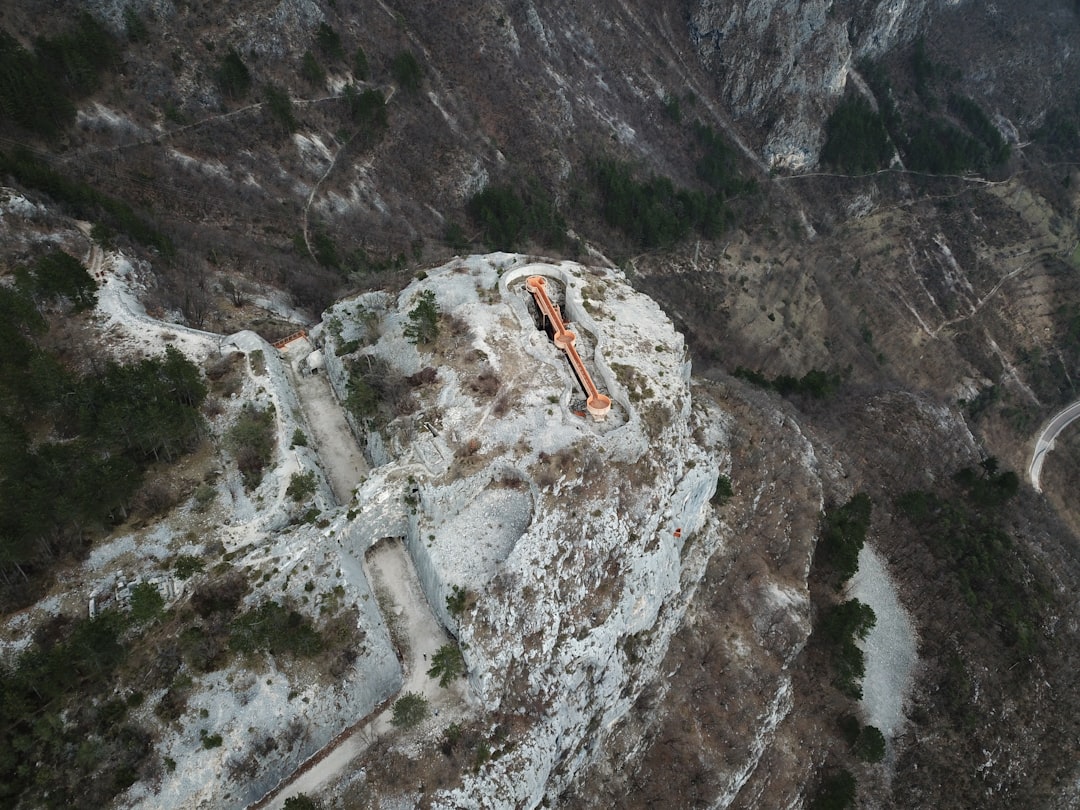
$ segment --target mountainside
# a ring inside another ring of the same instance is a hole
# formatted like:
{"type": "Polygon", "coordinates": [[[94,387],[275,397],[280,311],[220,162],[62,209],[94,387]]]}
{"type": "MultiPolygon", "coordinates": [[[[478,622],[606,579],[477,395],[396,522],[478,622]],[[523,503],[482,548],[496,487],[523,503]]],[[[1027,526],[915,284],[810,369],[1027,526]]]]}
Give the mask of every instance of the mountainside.
{"type": "Polygon", "coordinates": [[[1075,806],[1078,511],[1070,496],[1080,465],[1068,430],[1046,458],[1040,493],[1025,478],[1039,425],[1080,396],[1080,95],[1080,14],[1069,0],[981,4],[954,0],[512,3],[443,6],[354,0],[18,2],[0,9],[0,308],[6,328],[0,392],[0,601],[5,613],[0,797],[18,806],[281,807],[290,793],[318,794],[327,806],[578,807],[1075,806]],[[525,281],[543,275],[610,414],[593,421],[585,383],[548,336],[525,281]]]}

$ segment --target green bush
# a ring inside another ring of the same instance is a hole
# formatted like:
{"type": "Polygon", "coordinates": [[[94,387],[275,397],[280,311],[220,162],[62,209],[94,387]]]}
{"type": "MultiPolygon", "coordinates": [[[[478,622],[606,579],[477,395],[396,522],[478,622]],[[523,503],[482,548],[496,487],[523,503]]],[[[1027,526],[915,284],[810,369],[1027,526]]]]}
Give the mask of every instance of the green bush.
{"type": "Polygon", "coordinates": [[[404,729],[414,728],[428,716],[428,702],[423,695],[411,692],[405,694],[393,704],[391,723],[396,727],[404,729]]]}
{"type": "Polygon", "coordinates": [[[10,174],[22,185],[42,191],[61,203],[75,216],[95,221],[98,235],[104,230],[121,232],[148,247],[155,249],[164,256],[172,256],[175,250],[171,240],[155,228],[153,224],[137,214],[128,204],[100,192],[85,183],[68,177],[51,168],[22,146],[18,146],[9,152],[0,152],[0,174],[10,174]]]}
{"type": "Polygon", "coordinates": [[[446,597],[446,603],[447,611],[453,616],[458,616],[462,613],[469,607],[472,600],[472,595],[468,590],[457,585],[453,585],[451,594],[446,597]]]}
{"type": "Polygon", "coordinates": [[[148,358],[126,367],[110,362],[81,377],[72,374],[30,338],[45,327],[30,301],[16,290],[0,286],[0,449],[0,567],[24,583],[33,569],[43,570],[64,553],[79,551],[94,532],[122,519],[147,467],[155,461],[169,461],[191,450],[201,438],[202,422],[197,409],[206,393],[197,368],[172,346],[162,358],[148,358]],[[32,423],[40,433],[34,440],[24,427],[32,423]]]}
{"type": "Polygon", "coordinates": [[[734,494],[730,478],[722,474],[718,477],[716,489],[711,501],[715,506],[722,506],[734,494]]]}
{"type": "Polygon", "coordinates": [[[308,446],[308,440],[305,434],[300,428],[296,428],[291,439],[291,444],[294,446],[304,447],[308,446]]]}
{"type": "Polygon", "coordinates": [[[329,58],[335,60],[344,60],[344,51],[340,36],[327,22],[321,22],[316,30],[315,38],[317,46],[322,53],[329,58]]]}
{"type": "Polygon", "coordinates": [[[21,286],[31,291],[37,298],[49,301],[64,299],[70,301],[75,311],[80,311],[92,308],[97,304],[97,285],[82,263],[73,257],[61,251],[52,251],[40,257],[31,265],[17,270],[16,277],[21,286]]]}
{"type": "Polygon", "coordinates": [[[448,221],[444,230],[444,239],[449,247],[456,252],[461,253],[467,250],[470,246],[470,242],[463,228],[460,223],[452,221],[448,221]]]}
{"type": "Polygon", "coordinates": [[[996,459],[983,461],[982,473],[970,468],[961,469],[953,477],[954,492],[933,493],[924,491],[909,492],[897,499],[897,511],[909,519],[934,556],[942,561],[979,626],[997,634],[1003,643],[1025,656],[1035,651],[1040,639],[1038,631],[1048,589],[1038,565],[1026,558],[1002,525],[1007,518],[1006,507],[1019,488],[1019,478],[1011,471],[998,471],[996,459]]]}
{"type": "Polygon", "coordinates": [[[231,649],[244,654],[252,654],[256,652],[267,652],[275,656],[286,653],[299,657],[312,657],[322,651],[324,644],[322,637],[306,617],[273,601],[265,601],[258,606],[240,615],[233,620],[230,631],[229,645],[231,649]]]}
{"type": "Polygon", "coordinates": [[[606,222],[621,231],[636,244],[644,248],[669,247],[687,236],[692,228],[707,238],[719,236],[728,218],[722,195],[676,188],[668,178],[652,176],[645,180],[638,180],[629,164],[610,159],[597,159],[589,162],[588,173],[598,194],[600,211],[606,222]]]}
{"type": "Polygon", "coordinates": [[[864,762],[873,764],[881,762],[884,758],[886,753],[886,741],[881,731],[876,727],[868,725],[861,729],[853,746],[853,752],[857,758],[864,762]]]}
{"type": "Polygon", "coordinates": [[[404,326],[404,336],[415,345],[432,343],[438,336],[439,332],[438,319],[440,314],[435,299],[435,293],[429,289],[420,293],[416,306],[408,314],[409,323],[404,326]]]}
{"type": "Polygon", "coordinates": [[[145,22],[133,6],[129,5],[123,9],[123,17],[125,32],[127,39],[131,42],[136,43],[144,41],[148,38],[149,32],[145,22]]]}
{"type": "Polygon", "coordinates": [[[308,82],[313,85],[320,86],[324,85],[326,80],[326,73],[323,67],[319,63],[314,54],[309,50],[304,52],[301,62],[301,76],[308,82]]]}
{"type": "Polygon", "coordinates": [[[872,609],[858,600],[852,599],[830,607],[821,613],[815,632],[830,651],[836,674],[833,683],[844,694],[855,699],[860,698],[862,693],[861,682],[865,672],[864,654],[855,642],[864,639],[877,621],[872,609]]]}
{"type": "Polygon", "coordinates": [[[75,108],[72,102],[100,89],[104,72],[114,69],[119,59],[119,45],[109,32],[88,13],[82,12],[73,26],[52,38],[40,36],[34,40],[34,53],[29,53],[13,36],[0,29],[0,120],[12,122],[32,132],[48,137],[56,135],[72,124],[75,118],[75,108]]]}
{"type": "Polygon", "coordinates": [[[261,482],[263,471],[273,458],[276,441],[273,412],[270,408],[263,410],[248,402],[243,408],[236,421],[227,433],[226,440],[235,457],[246,487],[253,489],[261,482]]]}
{"type": "Polygon", "coordinates": [[[359,147],[371,147],[382,137],[388,126],[388,115],[384,96],[379,90],[368,88],[358,92],[353,84],[345,86],[343,93],[351,120],[357,127],[354,140],[359,147]]]}
{"type": "Polygon", "coordinates": [[[566,222],[549,194],[537,180],[530,180],[515,187],[508,185],[490,185],[470,198],[466,206],[470,217],[483,231],[483,240],[490,249],[511,251],[516,249],[527,239],[545,245],[558,248],[565,243],[566,222]]]}
{"type": "Polygon", "coordinates": [[[809,806],[810,810],[845,810],[853,805],[855,801],[857,784],[854,776],[848,770],[842,770],[824,778],[809,806]]]}
{"type": "Polygon", "coordinates": [[[354,77],[359,81],[363,81],[367,79],[369,75],[369,64],[363,48],[358,46],[354,55],[352,68],[354,77]]]}
{"type": "Polygon", "coordinates": [[[314,471],[308,471],[301,473],[294,473],[291,477],[286,493],[294,502],[301,502],[311,497],[316,492],[316,477],[314,471]]]}
{"type": "Polygon", "coordinates": [[[164,613],[164,600],[157,587],[148,582],[141,582],[132,587],[130,601],[131,618],[135,624],[140,625],[148,623],[161,617],[164,613]]]}
{"type": "Polygon", "coordinates": [[[864,493],[858,493],[842,506],[830,509],[822,517],[816,561],[830,569],[835,577],[837,590],[858,570],[858,556],[864,544],[871,517],[872,505],[871,499],[864,493]]]}
{"type": "Polygon", "coordinates": [[[197,573],[203,572],[204,564],[201,558],[191,555],[181,555],[176,560],[174,564],[174,571],[177,578],[185,581],[197,573]]]}
{"type": "Polygon", "coordinates": [[[444,644],[432,657],[432,664],[427,673],[431,677],[437,677],[441,687],[447,687],[455,680],[465,675],[465,663],[460,647],[455,644],[444,644]]]}
{"type": "Polygon", "coordinates": [[[57,620],[40,628],[38,640],[13,659],[0,665],[0,784],[0,806],[71,808],[82,810],[110,806],[115,795],[131,784],[150,751],[150,736],[128,717],[128,703],[113,697],[117,673],[128,658],[126,619],[114,611],[106,611],[94,619],[57,620]]]}

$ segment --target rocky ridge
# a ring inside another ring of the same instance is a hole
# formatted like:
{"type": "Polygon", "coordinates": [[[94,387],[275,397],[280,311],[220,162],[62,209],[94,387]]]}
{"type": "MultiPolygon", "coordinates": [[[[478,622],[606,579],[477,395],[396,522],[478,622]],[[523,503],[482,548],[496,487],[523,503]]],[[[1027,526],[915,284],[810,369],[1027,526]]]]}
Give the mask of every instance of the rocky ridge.
{"type": "MultiPolygon", "coordinates": [[[[343,302],[328,311],[321,337],[334,387],[347,397],[349,368],[363,368],[366,357],[383,357],[403,374],[416,375],[428,366],[437,368],[438,380],[419,388],[415,410],[378,427],[360,424],[377,465],[357,496],[357,522],[372,532],[369,541],[401,528],[429,602],[458,638],[468,663],[470,689],[481,711],[503,717],[512,730],[486,765],[455,790],[438,794],[434,805],[452,807],[532,806],[559,798],[658,674],[658,667],[712,556],[735,542],[732,530],[710,504],[720,471],[731,472],[730,418],[711,397],[693,392],[682,339],[653,301],[627,287],[618,272],[566,263],[541,264],[507,254],[454,261],[406,289],[396,302],[381,294],[343,302]],[[563,310],[573,329],[593,347],[585,361],[616,404],[607,422],[593,422],[574,413],[574,384],[565,362],[529,313],[524,277],[540,273],[565,290],[563,310]],[[414,346],[401,335],[408,311],[422,290],[432,290],[442,310],[443,334],[432,346],[414,346]],[[407,504],[407,527],[389,528],[381,516],[392,502],[407,504]],[[474,596],[469,608],[458,615],[446,609],[455,586],[474,596]],[[486,376],[499,381],[479,397],[472,382],[486,376]],[[346,350],[373,337],[372,326],[381,335],[368,346],[346,350]]],[[[770,619],[750,632],[770,636],[782,670],[808,636],[805,555],[793,580],[768,586],[770,619]],[[776,621],[793,622],[791,633],[775,635],[776,621]]],[[[774,721],[790,709],[790,686],[782,676],[769,687],[774,721]]],[[[735,792],[741,773],[752,773],[761,745],[732,767],[735,792]]],[[[757,644],[732,640],[749,660],[760,654],[757,644]]]]}

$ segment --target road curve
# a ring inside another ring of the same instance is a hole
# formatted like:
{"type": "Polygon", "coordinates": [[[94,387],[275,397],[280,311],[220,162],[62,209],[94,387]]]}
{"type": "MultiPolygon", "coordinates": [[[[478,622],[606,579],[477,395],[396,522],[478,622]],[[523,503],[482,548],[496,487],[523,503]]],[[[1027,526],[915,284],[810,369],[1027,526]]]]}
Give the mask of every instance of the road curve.
{"type": "Polygon", "coordinates": [[[1071,404],[1053,416],[1045,426],[1037,439],[1029,467],[1029,475],[1032,486],[1036,491],[1041,492],[1040,479],[1042,466],[1047,453],[1053,449],[1054,442],[1058,435],[1075,420],[1080,419],[1080,401],[1071,404]]]}

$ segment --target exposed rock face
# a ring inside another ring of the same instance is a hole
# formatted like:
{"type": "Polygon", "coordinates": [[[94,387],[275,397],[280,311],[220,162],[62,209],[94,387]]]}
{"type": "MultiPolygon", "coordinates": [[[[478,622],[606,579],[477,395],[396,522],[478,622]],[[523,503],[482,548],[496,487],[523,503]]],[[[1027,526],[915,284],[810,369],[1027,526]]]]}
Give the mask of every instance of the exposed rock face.
{"type": "MultiPolygon", "coordinates": [[[[382,509],[376,501],[395,480],[408,508],[407,543],[430,604],[463,643],[474,694],[486,711],[497,712],[512,729],[491,763],[436,802],[445,807],[531,806],[559,798],[658,674],[657,670],[712,557],[719,549],[731,554],[732,527],[722,524],[710,502],[720,471],[729,472],[731,419],[712,398],[692,395],[683,339],[652,300],[630,289],[617,272],[570,265],[530,265],[521,257],[499,255],[454,262],[407,289],[396,304],[374,295],[338,305],[328,315],[326,364],[339,391],[347,395],[349,367],[362,370],[379,356],[404,375],[435,367],[438,383],[417,388],[417,408],[374,429],[363,422],[377,468],[361,492],[360,513],[382,509]],[[565,360],[535,324],[524,280],[543,273],[559,299],[589,371],[615,404],[602,423],[581,416],[580,396],[565,360]],[[414,347],[401,334],[422,289],[432,290],[442,311],[442,335],[433,345],[414,347]],[[476,597],[465,611],[451,614],[446,602],[456,586],[476,597]],[[382,336],[368,347],[356,347],[377,331],[382,336]],[[348,343],[357,356],[336,353],[348,343]]],[[[755,581],[746,606],[758,605],[746,630],[756,642],[733,642],[750,665],[760,657],[776,661],[765,668],[776,675],[802,646],[808,632],[805,586],[808,534],[775,551],[792,579],[755,581]]],[[[760,692],[775,723],[790,707],[790,685],[780,676],[760,692]]],[[[761,748],[738,755],[734,771],[750,772],[761,748]]]]}
{"type": "Polygon", "coordinates": [[[699,54],[719,77],[727,110],[747,123],[767,129],[762,155],[771,168],[804,169],[814,164],[822,144],[821,124],[844,90],[849,73],[858,57],[879,55],[916,35],[923,18],[936,0],[880,0],[861,8],[832,0],[762,0],[750,3],[738,3],[727,0],[703,0],[692,4],[689,26],[699,54]]]}

